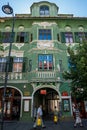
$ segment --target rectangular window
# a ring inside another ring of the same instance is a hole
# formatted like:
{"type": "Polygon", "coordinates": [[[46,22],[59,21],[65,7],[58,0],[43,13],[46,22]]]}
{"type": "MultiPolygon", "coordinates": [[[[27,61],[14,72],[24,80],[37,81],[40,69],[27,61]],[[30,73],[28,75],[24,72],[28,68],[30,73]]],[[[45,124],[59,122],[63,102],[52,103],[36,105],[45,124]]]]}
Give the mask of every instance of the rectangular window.
{"type": "Polygon", "coordinates": [[[50,29],[39,29],[39,40],[52,40],[51,31],[50,29]]]}
{"type": "Polygon", "coordinates": [[[78,37],[80,42],[82,42],[85,36],[83,32],[78,32],[78,37]]]}
{"type": "Polygon", "coordinates": [[[73,43],[73,36],[72,32],[61,32],[61,42],[64,43],[73,43]]]}
{"type": "Polygon", "coordinates": [[[87,33],[81,32],[76,32],[74,33],[75,35],[75,42],[80,43],[78,42],[83,43],[81,42],[85,39],[87,39],[87,33]]]}
{"type": "Polygon", "coordinates": [[[6,64],[7,59],[4,57],[0,57],[0,72],[5,72],[6,64]]]}
{"type": "Polygon", "coordinates": [[[27,32],[19,32],[18,31],[17,36],[16,42],[21,43],[28,43],[29,41],[29,33],[27,32]]]}
{"type": "Polygon", "coordinates": [[[49,15],[49,7],[45,5],[43,7],[43,4],[40,8],[40,15],[43,16],[44,15],[45,16],[49,15]]]}
{"type": "Polygon", "coordinates": [[[72,32],[65,32],[65,42],[68,43],[73,43],[73,37],[72,32]]]}
{"type": "Polygon", "coordinates": [[[5,43],[10,43],[11,41],[11,32],[2,32],[2,42],[5,43]]]}
{"type": "Polygon", "coordinates": [[[52,70],[53,68],[53,56],[51,54],[45,55],[47,54],[41,54],[43,55],[39,55],[38,58],[38,69],[41,70],[52,70]]]}
{"type": "Polygon", "coordinates": [[[8,58],[10,57],[3,57],[1,58],[0,59],[0,72],[4,72],[9,71],[7,72],[12,72],[13,62],[13,57],[8,58]]]}
{"type": "Polygon", "coordinates": [[[23,57],[15,57],[13,60],[13,72],[22,72],[23,64],[23,57]]]}

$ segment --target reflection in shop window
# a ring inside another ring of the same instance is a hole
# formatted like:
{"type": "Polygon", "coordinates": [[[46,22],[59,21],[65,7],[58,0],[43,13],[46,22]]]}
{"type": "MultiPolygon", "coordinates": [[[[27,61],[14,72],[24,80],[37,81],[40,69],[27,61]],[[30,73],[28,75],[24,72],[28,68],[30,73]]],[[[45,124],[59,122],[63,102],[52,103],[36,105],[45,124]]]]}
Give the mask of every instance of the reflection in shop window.
{"type": "Polygon", "coordinates": [[[66,112],[70,110],[70,108],[69,99],[64,99],[63,102],[63,110],[66,112]]]}

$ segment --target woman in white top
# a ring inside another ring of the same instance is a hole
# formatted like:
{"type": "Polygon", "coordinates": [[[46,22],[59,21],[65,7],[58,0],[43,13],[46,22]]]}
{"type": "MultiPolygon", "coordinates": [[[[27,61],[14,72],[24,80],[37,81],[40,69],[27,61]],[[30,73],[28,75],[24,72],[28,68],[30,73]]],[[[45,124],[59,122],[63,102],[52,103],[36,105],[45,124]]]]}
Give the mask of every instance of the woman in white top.
{"type": "Polygon", "coordinates": [[[37,124],[37,120],[40,118],[41,119],[41,123],[42,127],[45,127],[43,122],[42,115],[43,117],[42,105],[40,105],[37,110],[37,118],[35,123],[33,127],[35,128],[37,124]]]}

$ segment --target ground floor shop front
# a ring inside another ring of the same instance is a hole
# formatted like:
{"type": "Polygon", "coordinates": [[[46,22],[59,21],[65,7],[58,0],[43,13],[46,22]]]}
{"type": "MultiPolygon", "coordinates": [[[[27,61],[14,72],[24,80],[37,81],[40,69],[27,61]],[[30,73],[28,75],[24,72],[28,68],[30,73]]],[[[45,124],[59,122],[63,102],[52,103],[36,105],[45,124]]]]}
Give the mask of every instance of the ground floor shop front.
{"type": "MultiPolygon", "coordinates": [[[[28,93],[28,89],[27,91],[23,90],[23,91],[20,89],[16,87],[12,86],[7,86],[6,91],[6,95],[4,103],[4,107],[3,114],[5,120],[28,120],[32,119],[34,115],[34,110],[36,106],[37,109],[39,105],[42,104],[43,108],[44,117],[48,119],[48,117],[51,118],[55,107],[56,106],[58,111],[60,111],[64,116],[68,117],[73,116],[72,106],[72,102],[71,95],[69,95],[67,91],[62,91],[62,93],[60,92],[59,87],[60,86],[46,85],[42,85],[34,87],[36,85],[34,84],[33,84],[34,86],[32,86],[33,88],[32,94],[28,96],[27,93],[28,93]],[[25,96],[24,94],[25,92],[25,96]]],[[[0,115],[2,115],[3,96],[4,87],[2,85],[0,88],[0,115]]],[[[26,89],[25,87],[24,89],[26,89]]]]}

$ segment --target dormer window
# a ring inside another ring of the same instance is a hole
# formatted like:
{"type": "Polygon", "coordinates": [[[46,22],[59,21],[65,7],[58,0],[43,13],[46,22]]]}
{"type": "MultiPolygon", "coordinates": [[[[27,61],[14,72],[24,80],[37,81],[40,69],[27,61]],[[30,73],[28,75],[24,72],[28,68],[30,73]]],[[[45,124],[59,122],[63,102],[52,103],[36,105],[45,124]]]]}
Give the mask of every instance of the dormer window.
{"type": "Polygon", "coordinates": [[[40,7],[40,14],[41,16],[45,16],[49,15],[49,7],[45,5],[44,5],[40,7]]]}

